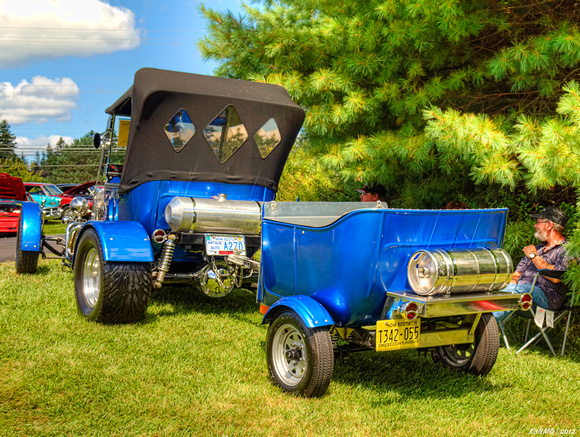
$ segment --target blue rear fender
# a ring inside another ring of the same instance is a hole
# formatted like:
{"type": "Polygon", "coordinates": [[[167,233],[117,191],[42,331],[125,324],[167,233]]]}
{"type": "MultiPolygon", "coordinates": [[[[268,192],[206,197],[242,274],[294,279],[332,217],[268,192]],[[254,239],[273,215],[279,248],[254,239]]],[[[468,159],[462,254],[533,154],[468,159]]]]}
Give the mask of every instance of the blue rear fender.
{"type": "MultiPolygon", "coordinates": [[[[91,221],[85,225],[77,239],[77,245],[85,231],[90,228],[94,229],[98,234],[103,252],[104,261],[123,262],[153,262],[154,258],[150,239],[145,229],[139,222],[127,221],[91,221]]],[[[75,254],[78,252],[75,247],[75,254]]]]}
{"type": "Polygon", "coordinates": [[[286,297],[277,301],[268,310],[263,319],[262,324],[269,324],[281,313],[289,309],[293,310],[302,320],[307,327],[311,328],[334,325],[334,320],[324,306],[309,296],[301,295],[296,296],[286,297]]]}
{"type": "Polygon", "coordinates": [[[42,212],[40,204],[33,202],[22,202],[21,215],[22,219],[21,240],[20,250],[25,251],[40,252],[41,248],[42,224],[42,212]]]}

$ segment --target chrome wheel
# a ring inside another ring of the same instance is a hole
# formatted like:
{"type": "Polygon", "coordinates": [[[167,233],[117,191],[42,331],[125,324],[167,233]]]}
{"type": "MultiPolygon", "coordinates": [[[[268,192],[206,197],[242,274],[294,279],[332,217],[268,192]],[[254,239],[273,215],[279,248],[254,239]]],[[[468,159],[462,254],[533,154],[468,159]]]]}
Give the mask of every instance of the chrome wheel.
{"type": "Polygon", "coordinates": [[[99,296],[101,283],[101,260],[98,251],[93,247],[88,252],[85,257],[83,267],[82,290],[84,299],[88,306],[93,307],[96,305],[99,296]]]}
{"type": "Polygon", "coordinates": [[[333,374],[334,364],[333,344],[327,327],[311,328],[305,325],[301,318],[295,312],[288,310],[277,315],[272,321],[268,329],[266,344],[266,352],[269,372],[274,383],[287,392],[308,397],[322,396],[328,387],[333,374]]]}
{"type": "Polygon", "coordinates": [[[441,358],[448,366],[453,367],[460,367],[464,366],[470,362],[475,351],[474,344],[467,344],[463,345],[452,345],[438,348],[438,351],[441,358]]]}
{"type": "Polygon", "coordinates": [[[489,373],[493,367],[497,358],[499,347],[499,331],[494,317],[489,313],[485,313],[481,317],[475,330],[474,343],[470,344],[461,344],[435,347],[432,351],[432,356],[434,360],[454,370],[467,372],[477,375],[485,375],[489,373]]]}
{"type": "Polygon", "coordinates": [[[293,326],[289,324],[284,324],[279,328],[274,337],[272,345],[272,353],[273,365],[277,374],[284,384],[288,386],[296,386],[301,382],[305,375],[308,356],[307,354],[305,342],[303,335],[293,326]]]}

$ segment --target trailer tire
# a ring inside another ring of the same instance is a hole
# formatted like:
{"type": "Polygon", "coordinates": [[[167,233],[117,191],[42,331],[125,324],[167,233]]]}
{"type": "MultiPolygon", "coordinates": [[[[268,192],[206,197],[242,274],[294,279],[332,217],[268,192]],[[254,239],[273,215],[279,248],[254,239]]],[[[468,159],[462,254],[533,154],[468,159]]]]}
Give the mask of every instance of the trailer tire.
{"type": "Polygon", "coordinates": [[[29,251],[25,251],[21,250],[22,233],[23,225],[23,215],[21,212],[19,220],[17,231],[16,251],[15,258],[16,273],[34,273],[37,271],[38,265],[39,252],[29,251]]]}
{"type": "Polygon", "coordinates": [[[153,286],[150,263],[140,263],[110,262],[104,261],[103,252],[98,235],[93,229],[89,229],[81,237],[76,252],[74,267],[75,285],[75,299],[79,314],[91,321],[108,324],[134,323],[144,318],[149,302],[151,292],[153,286]]]}
{"type": "Polygon", "coordinates": [[[323,327],[317,328],[308,328],[294,311],[286,311],[277,316],[268,327],[266,347],[268,367],[270,375],[274,383],[286,392],[309,397],[320,397],[326,392],[333,374],[334,366],[334,355],[332,341],[328,329],[323,327]]]}
{"type": "Polygon", "coordinates": [[[440,362],[445,366],[453,370],[462,371],[476,375],[485,375],[489,373],[493,367],[497,358],[500,344],[498,327],[494,317],[489,312],[482,315],[476,329],[474,339],[474,343],[470,344],[443,346],[436,347],[432,352],[432,357],[435,362],[440,362]]]}

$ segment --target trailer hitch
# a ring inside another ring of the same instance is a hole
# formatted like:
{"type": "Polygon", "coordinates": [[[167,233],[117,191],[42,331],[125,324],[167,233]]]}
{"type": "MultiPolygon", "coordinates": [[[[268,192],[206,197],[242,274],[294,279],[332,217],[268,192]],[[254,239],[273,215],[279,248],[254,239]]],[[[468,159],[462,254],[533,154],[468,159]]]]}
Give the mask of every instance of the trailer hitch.
{"type": "Polygon", "coordinates": [[[235,253],[229,254],[226,258],[226,262],[229,264],[233,264],[244,269],[251,270],[258,273],[260,269],[260,263],[245,256],[237,252],[233,252],[235,253]]]}

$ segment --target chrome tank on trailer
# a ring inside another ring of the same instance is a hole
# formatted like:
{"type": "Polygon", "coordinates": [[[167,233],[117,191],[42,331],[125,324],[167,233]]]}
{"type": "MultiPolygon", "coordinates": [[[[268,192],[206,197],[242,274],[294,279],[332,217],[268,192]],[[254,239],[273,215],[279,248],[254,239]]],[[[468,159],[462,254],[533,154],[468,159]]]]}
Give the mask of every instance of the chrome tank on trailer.
{"type": "Polygon", "coordinates": [[[511,258],[503,249],[481,249],[445,250],[438,249],[430,250],[419,250],[412,255],[408,265],[407,272],[410,285],[414,292],[420,295],[433,295],[496,291],[508,285],[513,273],[513,266],[511,258]]]}

